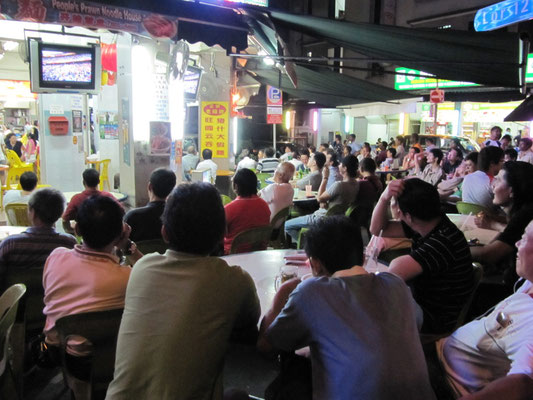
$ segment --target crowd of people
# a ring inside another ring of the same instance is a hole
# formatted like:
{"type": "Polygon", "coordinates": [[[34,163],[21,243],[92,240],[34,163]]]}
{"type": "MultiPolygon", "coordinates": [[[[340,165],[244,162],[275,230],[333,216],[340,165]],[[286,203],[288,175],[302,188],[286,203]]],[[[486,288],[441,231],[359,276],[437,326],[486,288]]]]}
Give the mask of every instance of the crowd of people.
{"type": "MultiPolygon", "coordinates": [[[[99,176],[94,168],[83,172],[84,191],[71,199],[66,210],[64,196],[52,188],[26,190],[31,228],[0,242],[0,283],[16,268],[43,268],[45,339],[52,353],[57,352],[59,341],[55,325],[58,318],[75,313],[124,308],[118,339],[114,377],[107,392],[107,399],[151,398],[166,399],[248,399],[245,391],[224,392],[222,377],[225,351],[232,339],[255,344],[261,353],[284,355],[283,377],[269,387],[267,399],[529,399],[533,397],[533,333],[528,324],[533,317],[533,166],[527,162],[527,148],[519,161],[504,161],[505,151],[494,127],[494,135],[479,152],[465,153],[456,145],[445,153],[436,144],[426,141],[424,149],[413,134],[408,147],[403,136],[396,139],[393,148],[382,142],[378,153],[367,143],[357,144],[353,134],[345,144],[339,136],[333,143],[298,151],[289,145],[279,159],[272,148],[264,149],[256,161],[250,152],[242,152],[232,183],[236,198],[224,206],[216,186],[205,182],[177,184],[173,170],[154,169],[147,185],[149,204],[128,211],[110,194],[98,190],[99,176]],[[313,276],[291,279],[281,284],[270,307],[261,314],[256,285],[248,273],[218,257],[231,251],[233,240],[241,231],[270,224],[279,212],[292,205],[296,190],[316,190],[316,210],[296,212],[284,223],[290,246],[296,246],[301,228],[306,228],[304,247],[313,276]],[[515,290],[493,301],[494,309],[482,317],[460,327],[465,309],[478,285],[472,261],[497,265],[497,270],[515,290]],[[409,238],[411,245],[404,254],[393,259],[385,272],[374,274],[365,270],[365,254],[359,221],[343,214],[350,205],[366,209],[368,214],[368,228],[377,244],[382,239],[409,238]],[[442,211],[457,199],[483,207],[484,211],[472,216],[477,226],[500,231],[494,241],[482,247],[470,247],[463,233],[442,211]],[[165,241],[168,251],[143,255],[135,243],[150,240],[165,241]],[[383,170],[406,169],[407,177],[387,180],[375,175],[379,166],[383,170]],[[261,188],[258,174],[272,173],[272,183],[261,188]],[[60,217],[68,235],[54,231],[55,223],[60,217]]],[[[81,380],[88,377],[92,344],[82,338],[71,337],[67,349],[69,360],[81,380]]],[[[200,162],[193,147],[184,158],[184,179],[200,162]]],[[[212,168],[212,154],[203,150],[204,168],[212,168]]]]}

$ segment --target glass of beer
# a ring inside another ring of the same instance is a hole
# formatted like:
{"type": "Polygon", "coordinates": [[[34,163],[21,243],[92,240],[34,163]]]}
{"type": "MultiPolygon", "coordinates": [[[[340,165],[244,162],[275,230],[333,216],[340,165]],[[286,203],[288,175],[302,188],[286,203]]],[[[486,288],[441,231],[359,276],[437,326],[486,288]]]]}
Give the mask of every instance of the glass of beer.
{"type": "Polygon", "coordinates": [[[278,275],[276,275],[275,280],[275,288],[276,292],[278,291],[280,286],[285,282],[291,279],[299,277],[298,276],[298,266],[292,265],[283,265],[280,269],[278,275]]]}

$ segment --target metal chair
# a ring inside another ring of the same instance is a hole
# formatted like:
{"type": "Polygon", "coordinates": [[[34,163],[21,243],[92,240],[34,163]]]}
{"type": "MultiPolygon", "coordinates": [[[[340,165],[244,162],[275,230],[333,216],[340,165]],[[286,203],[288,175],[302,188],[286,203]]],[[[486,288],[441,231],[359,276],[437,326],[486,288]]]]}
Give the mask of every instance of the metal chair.
{"type": "Polygon", "coordinates": [[[16,284],[7,289],[0,298],[0,387],[0,398],[7,399],[18,399],[22,397],[20,391],[21,388],[17,388],[12,372],[11,363],[8,357],[8,349],[10,332],[15,320],[19,302],[27,288],[22,284],[16,284]]]}
{"type": "Polygon", "coordinates": [[[252,228],[244,231],[236,235],[233,240],[231,245],[230,254],[232,254],[263,250],[267,250],[272,232],[272,227],[268,225],[252,228]]]}
{"type": "Polygon", "coordinates": [[[476,216],[479,212],[483,212],[487,213],[488,212],[486,208],[480,205],[476,204],[459,201],[456,204],[457,209],[460,214],[467,215],[471,214],[476,216]]]}
{"type": "Polygon", "coordinates": [[[6,205],[5,210],[9,225],[16,226],[32,226],[28,216],[28,203],[21,203],[15,202],[6,205]]]}
{"type": "Polygon", "coordinates": [[[109,384],[113,378],[117,340],[123,309],[115,309],[104,311],[91,312],[69,315],[57,320],[55,326],[59,334],[61,344],[60,349],[61,361],[64,378],[67,385],[71,390],[76,400],[104,398],[109,384]],[[80,336],[89,340],[92,344],[89,379],[85,380],[80,379],[72,369],[72,365],[66,352],[68,338],[73,335],[80,336]]]}

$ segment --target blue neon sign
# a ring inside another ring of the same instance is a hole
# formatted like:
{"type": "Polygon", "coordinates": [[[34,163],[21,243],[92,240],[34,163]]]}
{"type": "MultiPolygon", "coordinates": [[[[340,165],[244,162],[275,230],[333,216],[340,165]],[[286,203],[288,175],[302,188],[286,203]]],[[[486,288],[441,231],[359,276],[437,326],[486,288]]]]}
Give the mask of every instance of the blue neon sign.
{"type": "Polygon", "coordinates": [[[474,27],[476,31],[490,31],[533,18],[533,0],[508,0],[483,8],[477,11],[474,21],[474,27]]]}

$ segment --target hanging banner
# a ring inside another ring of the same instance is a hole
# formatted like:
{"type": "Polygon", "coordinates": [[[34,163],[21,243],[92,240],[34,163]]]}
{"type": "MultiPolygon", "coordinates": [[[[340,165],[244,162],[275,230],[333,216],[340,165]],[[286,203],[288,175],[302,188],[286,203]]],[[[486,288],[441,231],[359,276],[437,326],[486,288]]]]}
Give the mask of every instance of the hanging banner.
{"type": "Polygon", "coordinates": [[[213,154],[213,158],[228,158],[229,138],[229,102],[221,101],[219,102],[201,102],[201,150],[210,149],[213,154]]]}
{"type": "Polygon", "coordinates": [[[71,26],[81,26],[91,28],[100,28],[149,35],[155,38],[174,38],[177,34],[177,26],[176,19],[147,12],[85,1],[80,2],[69,0],[1,0],[1,12],[4,18],[22,21],[54,23],[71,26]]]}

